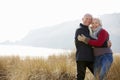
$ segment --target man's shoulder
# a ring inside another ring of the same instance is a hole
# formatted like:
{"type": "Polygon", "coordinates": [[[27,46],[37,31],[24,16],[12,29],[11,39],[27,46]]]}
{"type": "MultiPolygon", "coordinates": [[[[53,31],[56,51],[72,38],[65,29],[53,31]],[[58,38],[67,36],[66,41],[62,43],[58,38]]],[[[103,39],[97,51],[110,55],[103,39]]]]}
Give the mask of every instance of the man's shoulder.
{"type": "Polygon", "coordinates": [[[82,30],[84,28],[80,26],[75,30],[82,30]]]}
{"type": "Polygon", "coordinates": [[[80,27],[76,29],[76,32],[78,32],[82,31],[82,27],[81,29],[80,27]]]}
{"type": "Polygon", "coordinates": [[[80,27],[75,30],[80,30],[81,28],[80,27]]]}

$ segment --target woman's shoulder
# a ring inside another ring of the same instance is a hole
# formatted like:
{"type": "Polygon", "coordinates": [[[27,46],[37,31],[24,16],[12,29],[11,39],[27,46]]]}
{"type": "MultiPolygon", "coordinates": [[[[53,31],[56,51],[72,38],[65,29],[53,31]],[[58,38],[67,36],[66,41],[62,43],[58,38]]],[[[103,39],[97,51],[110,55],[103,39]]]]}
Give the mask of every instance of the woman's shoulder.
{"type": "Polygon", "coordinates": [[[106,29],[102,28],[101,31],[103,32],[107,32],[108,34],[108,31],[106,29]]]}
{"type": "Polygon", "coordinates": [[[100,30],[100,33],[109,34],[107,30],[103,28],[100,30]]]}

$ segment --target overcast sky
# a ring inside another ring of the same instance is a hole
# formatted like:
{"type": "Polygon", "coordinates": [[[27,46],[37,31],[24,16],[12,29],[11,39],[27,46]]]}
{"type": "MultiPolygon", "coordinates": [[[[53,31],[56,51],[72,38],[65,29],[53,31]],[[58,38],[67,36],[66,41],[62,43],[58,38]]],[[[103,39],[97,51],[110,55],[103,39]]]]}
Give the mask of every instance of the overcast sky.
{"type": "Polygon", "coordinates": [[[25,36],[27,35],[27,34],[30,30],[42,27],[50,26],[61,23],[67,21],[69,21],[79,19],[86,13],[90,13],[94,15],[94,16],[98,16],[104,14],[116,13],[120,13],[120,4],[119,0],[0,0],[0,42],[7,40],[14,41],[19,40],[25,36]]]}

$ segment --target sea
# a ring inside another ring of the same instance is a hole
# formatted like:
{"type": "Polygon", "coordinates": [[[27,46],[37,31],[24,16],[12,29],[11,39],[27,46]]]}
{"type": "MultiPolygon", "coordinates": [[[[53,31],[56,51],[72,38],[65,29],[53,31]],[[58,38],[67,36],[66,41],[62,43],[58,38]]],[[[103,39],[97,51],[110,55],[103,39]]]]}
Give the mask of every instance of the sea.
{"type": "Polygon", "coordinates": [[[48,56],[55,55],[59,55],[63,54],[66,55],[70,53],[71,51],[72,50],[60,49],[54,49],[50,48],[36,47],[29,46],[15,45],[0,45],[0,56],[4,56],[2,57],[7,56],[18,56],[22,58],[29,57],[40,57],[47,58],[48,56]]]}

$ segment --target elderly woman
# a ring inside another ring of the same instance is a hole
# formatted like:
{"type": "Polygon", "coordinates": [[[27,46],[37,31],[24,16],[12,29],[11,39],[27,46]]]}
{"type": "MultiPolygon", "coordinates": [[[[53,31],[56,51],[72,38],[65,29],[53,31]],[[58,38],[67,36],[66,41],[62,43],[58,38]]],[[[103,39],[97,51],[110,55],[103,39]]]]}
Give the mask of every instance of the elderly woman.
{"type": "Polygon", "coordinates": [[[94,18],[92,22],[90,30],[90,34],[93,39],[88,38],[83,35],[79,35],[78,38],[78,40],[90,45],[93,46],[94,54],[95,58],[94,67],[94,75],[97,80],[104,80],[106,77],[107,72],[108,72],[113,61],[112,51],[110,47],[107,46],[107,43],[109,39],[109,35],[107,31],[106,30],[102,28],[102,24],[100,20],[101,19],[95,18],[94,18]]]}

